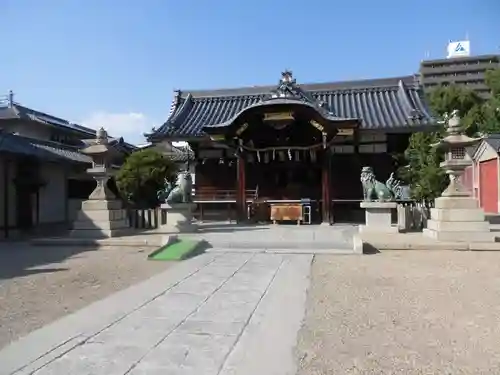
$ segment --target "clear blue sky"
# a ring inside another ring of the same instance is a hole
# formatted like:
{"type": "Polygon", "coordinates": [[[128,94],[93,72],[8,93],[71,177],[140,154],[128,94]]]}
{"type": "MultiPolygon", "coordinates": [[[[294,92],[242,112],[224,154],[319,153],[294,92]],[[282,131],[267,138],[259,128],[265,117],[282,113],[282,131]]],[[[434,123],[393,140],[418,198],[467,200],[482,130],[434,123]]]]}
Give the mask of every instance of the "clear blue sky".
{"type": "Polygon", "coordinates": [[[430,57],[445,57],[447,40],[460,40],[469,35],[473,54],[500,53],[500,0],[352,0],[348,1],[324,0],[251,0],[196,0],[0,0],[0,95],[11,89],[16,93],[16,100],[28,106],[62,117],[92,125],[101,122],[114,133],[119,132],[135,142],[140,141],[139,133],[154,125],[159,126],[168,113],[173,89],[215,88],[276,83],[283,69],[290,68],[299,82],[335,81],[411,74],[417,71],[419,62],[428,50],[430,57]]]}

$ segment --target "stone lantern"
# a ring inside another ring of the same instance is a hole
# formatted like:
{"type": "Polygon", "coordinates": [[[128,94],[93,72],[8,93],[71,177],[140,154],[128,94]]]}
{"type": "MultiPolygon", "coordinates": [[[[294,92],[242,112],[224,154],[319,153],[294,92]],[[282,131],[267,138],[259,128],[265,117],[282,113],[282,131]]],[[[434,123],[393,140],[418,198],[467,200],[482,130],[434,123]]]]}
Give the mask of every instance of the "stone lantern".
{"type": "Polygon", "coordinates": [[[96,181],[97,185],[93,192],[89,195],[89,200],[114,200],[117,198],[107,186],[108,181],[112,175],[111,166],[111,161],[116,155],[115,149],[109,145],[107,133],[102,127],[97,131],[95,142],[81,151],[81,152],[92,158],[92,168],[87,169],[87,171],[96,181]]]}
{"type": "Polygon", "coordinates": [[[435,201],[435,205],[431,210],[431,219],[427,221],[427,226],[424,230],[424,235],[431,238],[444,241],[477,242],[495,242],[495,235],[489,231],[489,222],[485,220],[484,211],[479,207],[479,203],[461,183],[460,178],[466,167],[470,166],[472,162],[466,153],[466,147],[471,146],[479,142],[482,138],[471,138],[463,134],[459,116],[457,111],[453,111],[452,116],[447,120],[446,136],[434,146],[445,151],[445,159],[440,165],[449,177],[449,185],[435,201]]]}
{"type": "Polygon", "coordinates": [[[433,146],[441,149],[445,151],[445,160],[440,165],[449,177],[449,185],[443,192],[441,196],[446,197],[470,197],[470,192],[464,188],[459,178],[463,173],[466,167],[472,165],[472,160],[466,157],[466,147],[471,146],[481,141],[481,138],[471,138],[462,133],[462,129],[457,111],[454,111],[448,121],[446,132],[447,136],[433,146]]]}
{"type": "Polygon", "coordinates": [[[117,154],[116,149],[109,144],[107,132],[102,128],[97,131],[95,140],[81,152],[92,158],[92,167],[86,170],[95,180],[97,184],[94,190],[86,201],[82,202],[82,207],[73,226],[71,237],[97,238],[116,237],[128,232],[129,228],[126,212],[122,207],[122,203],[107,186],[108,181],[112,175],[111,165],[112,161],[117,154]]]}

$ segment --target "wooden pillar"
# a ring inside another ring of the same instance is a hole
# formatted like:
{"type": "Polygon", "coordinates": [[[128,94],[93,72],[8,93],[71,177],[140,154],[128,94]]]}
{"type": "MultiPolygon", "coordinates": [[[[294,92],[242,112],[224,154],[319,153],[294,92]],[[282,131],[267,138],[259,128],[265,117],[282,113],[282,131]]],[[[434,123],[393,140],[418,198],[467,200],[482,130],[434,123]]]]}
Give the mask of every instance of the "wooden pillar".
{"type": "Polygon", "coordinates": [[[322,167],[322,200],[323,204],[322,207],[322,220],[323,224],[330,224],[332,220],[331,219],[331,157],[331,153],[330,149],[326,149],[323,154],[322,167]]]}
{"type": "Polygon", "coordinates": [[[247,217],[246,194],[245,195],[246,187],[246,180],[245,161],[241,155],[237,155],[237,177],[236,198],[237,220],[239,222],[245,221],[247,217]]]}

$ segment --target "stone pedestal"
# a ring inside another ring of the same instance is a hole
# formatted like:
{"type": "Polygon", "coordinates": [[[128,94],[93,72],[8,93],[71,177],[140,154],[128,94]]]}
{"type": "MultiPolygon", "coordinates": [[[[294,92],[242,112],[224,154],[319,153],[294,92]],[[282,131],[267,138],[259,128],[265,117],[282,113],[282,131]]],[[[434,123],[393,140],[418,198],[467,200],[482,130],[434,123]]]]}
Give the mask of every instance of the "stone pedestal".
{"type": "Polygon", "coordinates": [[[431,218],[427,223],[427,228],[423,230],[424,236],[437,240],[444,241],[475,242],[495,242],[495,234],[490,232],[488,220],[486,222],[484,211],[480,208],[477,199],[470,197],[451,197],[443,196],[435,199],[435,208],[431,208],[431,218]]]}
{"type": "Polygon", "coordinates": [[[197,204],[191,203],[165,203],[160,206],[162,209],[166,209],[167,215],[167,220],[166,225],[161,226],[160,230],[165,231],[171,233],[188,233],[197,231],[198,228],[196,224],[193,223],[193,212],[197,204]]]}
{"type": "Polygon", "coordinates": [[[82,202],[81,210],[78,213],[77,218],[73,224],[73,229],[70,233],[70,237],[83,238],[107,238],[120,236],[130,231],[126,210],[122,209],[122,203],[118,200],[89,200],[82,202]]]}
{"type": "Polygon", "coordinates": [[[361,202],[360,207],[365,209],[365,225],[359,225],[359,233],[398,233],[398,227],[392,225],[392,210],[397,208],[397,202],[361,202]]]}

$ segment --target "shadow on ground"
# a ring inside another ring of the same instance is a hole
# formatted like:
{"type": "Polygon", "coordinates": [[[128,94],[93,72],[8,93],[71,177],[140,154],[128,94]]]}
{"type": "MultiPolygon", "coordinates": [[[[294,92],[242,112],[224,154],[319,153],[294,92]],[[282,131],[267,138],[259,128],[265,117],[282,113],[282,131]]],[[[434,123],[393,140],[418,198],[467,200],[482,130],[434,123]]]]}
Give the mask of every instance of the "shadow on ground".
{"type": "Polygon", "coordinates": [[[363,243],[363,254],[367,255],[371,255],[380,254],[381,252],[376,248],[372,245],[368,243],[363,243]]]}
{"type": "Polygon", "coordinates": [[[0,244],[0,280],[3,280],[40,273],[49,273],[65,271],[65,268],[52,267],[48,268],[34,269],[31,268],[43,266],[49,264],[57,264],[71,257],[83,252],[94,251],[98,249],[87,247],[72,247],[60,246],[50,247],[32,246],[26,243],[20,242],[6,242],[0,244]]]}

